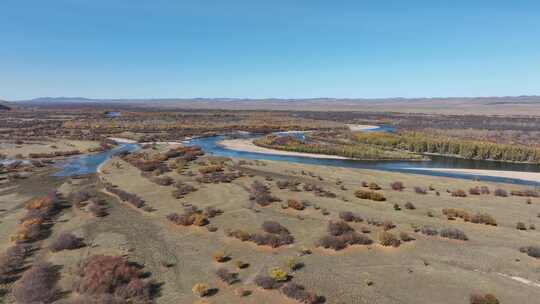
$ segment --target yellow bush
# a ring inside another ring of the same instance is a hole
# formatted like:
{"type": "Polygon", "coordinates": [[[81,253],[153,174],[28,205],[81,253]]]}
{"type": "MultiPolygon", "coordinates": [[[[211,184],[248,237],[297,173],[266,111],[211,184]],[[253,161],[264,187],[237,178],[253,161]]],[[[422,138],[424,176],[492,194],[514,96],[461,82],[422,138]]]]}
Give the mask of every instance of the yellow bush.
{"type": "Polygon", "coordinates": [[[286,281],[288,278],[288,273],[280,268],[281,267],[274,267],[269,271],[269,275],[274,281],[279,282],[286,281]]]}
{"type": "Polygon", "coordinates": [[[208,285],[203,283],[195,283],[197,284],[193,285],[192,290],[193,293],[198,296],[203,297],[208,295],[209,289],[208,285]]]}

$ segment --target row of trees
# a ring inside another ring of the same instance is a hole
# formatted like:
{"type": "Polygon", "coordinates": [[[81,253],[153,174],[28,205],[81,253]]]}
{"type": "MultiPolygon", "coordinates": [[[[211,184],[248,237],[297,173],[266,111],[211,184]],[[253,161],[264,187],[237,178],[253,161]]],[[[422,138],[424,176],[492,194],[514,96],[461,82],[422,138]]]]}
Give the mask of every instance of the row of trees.
{"type": "Polygon", "coordinates": [[[401,150],[405,150],[417,153],[429,153],[458,156],[468,159],[495,160],[502,161],[540,163],[540,149],[521,145],[512,145],[470,140],[466,140],[447,137],[435,137],[419,132],[408,132],[401,134],[361,133],[356,133],[352,136],[356,142],[366,144],[401,150]]]}
{"type": "Polygon", "coordinates": [[[358,143],[352,144],[335,143],[315,141],[300,141],[292,138],[285,140],[282,138],[271,135],[253,141],[256,145],[268,148],[295,152],[319,154],[333,155],[368,160],[411,160],[422,159],[421,156],[403,151],[392,150],[372,145],[358,143]]]}

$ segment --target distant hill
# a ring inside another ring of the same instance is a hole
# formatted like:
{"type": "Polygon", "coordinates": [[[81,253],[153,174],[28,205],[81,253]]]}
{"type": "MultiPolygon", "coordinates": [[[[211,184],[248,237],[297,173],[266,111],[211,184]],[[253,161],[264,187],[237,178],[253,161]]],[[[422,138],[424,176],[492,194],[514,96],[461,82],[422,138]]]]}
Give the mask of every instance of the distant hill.
{"type": "Polygon", "coordinates": [[[166,108],[199,109],[255,110],[329,111],[358,111],[385,112],[453,114],[464,115],[468,114],[489,115],[527,115],[540,116],[540,96],[511,96],[507,97],[461,97],[439,98],[390,98],[372,99],[350,98],[320,98],[298,99],[284,99],[274,98],[260,99],[238,98],[185,98],[155,99],[92,99],[81,97],[43,97],[30,100],[16,101],[17,105],[26,106],[59,107],[92,106],[90,107],[109,106],[166,108]]]}
{"type": "Polygon", "coordinates": [[[12,107],[8,102],[1,100],[0,101],[0,111],[8,111],[12,109],[12,107]]]}

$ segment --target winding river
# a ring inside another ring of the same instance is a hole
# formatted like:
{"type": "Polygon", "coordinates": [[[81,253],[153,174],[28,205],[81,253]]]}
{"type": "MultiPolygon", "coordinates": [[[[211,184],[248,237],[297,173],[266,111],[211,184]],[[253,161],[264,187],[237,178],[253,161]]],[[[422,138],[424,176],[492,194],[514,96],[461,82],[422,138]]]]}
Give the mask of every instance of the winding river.
{"type": "Polygon", "coordinates": [[[191,139],[185,143],[189,145],[198,145],[208,154],[218,156],[242,158],[256,160],[267,160],[284,161],[307,164],[352,168],[357,168],[409,173],[467,179],[474,179],[479,178],[485,181],[513,183],[518,184],[540,186],[540,181],[534,181],[485,175],[481,176],[470,174],[440,171],[435,171],[438,169],[470,169],[527,172],[540,172],[540,166],[532,164],[498,162],[494,161],[472,160],[451,157],[439,156],[430,156],[431,161],[384,161],[376,160],[372,161],[345,159],[330,159],[260,153],[226,149],[217,143],[227,138],[224,136],[213,136],[211,137],[199,138],[191,139]]]}
{"type": "MultiPolygon", "coordinates": [[[[217,143],[229,137],[223,136],[213,136],[191,139],[183,142],[188,145],[198,145],[208,154],[219,156],[241,158],[256,160],[264,160],[283,161],[306,164],[353,168],[357,168],[438,176],[466,179],[480,179],[486,181],[511,183],[525,185],[540,186],[540,180],[523,179],[495,176],[491,176],[489,172],[479,175],[467,173],[444,171],[448,169],[455,170],[464,169],[487,170],[540,173],[540,166],[532,164],[497,162],[493,161],[471,160],[441,156],[430,156],[431,161],[385,161],[375,160],[371,161],[347,159],[335,159],[315,158],[299,156],[269,154],[227,149],[217,143]]],[[[62,163],[61,170],[53,175],[58,176],[67,176],[84,174],[96,172],[99,165],[115,154],[124,151],[132,151],[137,149],[140,145],[129,143],[123,143],[114,149],[108,151],[80,156],[71,158],[62,163]]],[[[369,130],[393,132],[391,127],[381,127],[369,130]]],[[[294,134],[294,136],[303,137],[303,132],[288,132],[283,134],[294,134]]],[[[254,138],[254,134],[243,134],[243,138],[254,138]]]]}

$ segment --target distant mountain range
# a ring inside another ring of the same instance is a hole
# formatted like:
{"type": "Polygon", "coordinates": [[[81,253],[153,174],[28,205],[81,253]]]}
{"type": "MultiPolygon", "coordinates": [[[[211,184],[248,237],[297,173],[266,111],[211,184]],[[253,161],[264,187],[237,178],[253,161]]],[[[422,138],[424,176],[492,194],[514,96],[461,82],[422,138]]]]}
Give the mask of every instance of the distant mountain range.
{"type": "Polygon", "coordinates": [[[93,99],[82,97],[42,97],[29,100],[22,100],[14,102],[17,106],[45,107],[80,106],[104,107],[111,106],[134,107],[138,108],[145,107],[159,108],[204,109],[251,110],[287,110],[304,111],[308,110],[323,111],[372,111],[420,113],[467,114],[502,115],[529,115],[540,116],[540,96],[509,96],[507,97],[461,97],[439,98],[383,98],[379,99],[359,98],[322,98],[288,99],[273,98],[261,99],[237,98],[165,98],[143,99],[93,99]]]}

